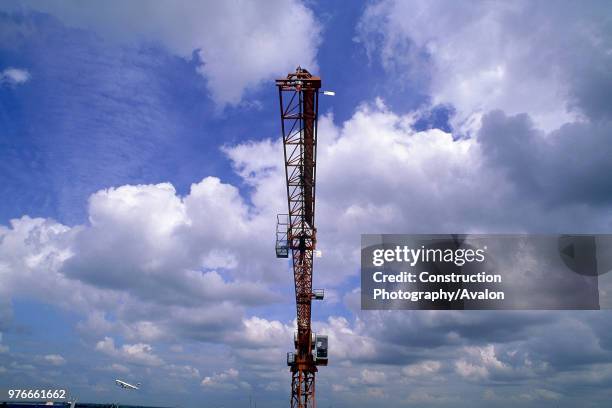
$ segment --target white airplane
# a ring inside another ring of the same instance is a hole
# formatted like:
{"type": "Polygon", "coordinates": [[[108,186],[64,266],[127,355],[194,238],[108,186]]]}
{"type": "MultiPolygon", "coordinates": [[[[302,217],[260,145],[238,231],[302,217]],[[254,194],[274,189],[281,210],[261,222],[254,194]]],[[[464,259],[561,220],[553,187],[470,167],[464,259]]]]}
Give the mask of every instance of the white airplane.
{"type": "Polygon", "coordinates": [[[137,385],[133,385],[121,380],[117,379],[116,378],[115,383],[122,388],[126,389],[135,390],[139,390],[139,386],[142,384],[140,383],[135,384],[137,385]]]}

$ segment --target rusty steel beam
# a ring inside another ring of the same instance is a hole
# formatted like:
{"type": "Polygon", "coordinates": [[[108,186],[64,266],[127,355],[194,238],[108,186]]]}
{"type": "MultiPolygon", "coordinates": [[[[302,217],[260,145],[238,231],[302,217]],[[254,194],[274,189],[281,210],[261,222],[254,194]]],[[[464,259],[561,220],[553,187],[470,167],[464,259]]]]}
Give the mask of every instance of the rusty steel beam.
{"type": "Polygon", "coordinates": [[[287,234],[288,246],[292,253],[296,303],[297,326],[296,362],[291,366],[292,382],[291,408],[309,408],[315,406],[315,374],[317,370],[312,353],[311,326],[312,281],[313,269],[313,254],[316,247],[315,204],[318,97],[321,84],[320,78],[313,76],[306,70],[298,67],[295,73],[290,73],[287,77],[276,81],[279,92],[279,96],[284,150],[288,213],[289,224],[287,234]]]}

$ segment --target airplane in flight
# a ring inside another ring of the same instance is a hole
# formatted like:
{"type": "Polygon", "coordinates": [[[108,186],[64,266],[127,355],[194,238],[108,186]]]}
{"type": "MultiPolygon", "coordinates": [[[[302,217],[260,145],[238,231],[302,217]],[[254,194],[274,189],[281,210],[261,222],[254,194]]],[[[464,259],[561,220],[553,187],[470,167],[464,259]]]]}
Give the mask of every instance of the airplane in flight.
{"type": "Polygon", "coordinates": [[[141,383],[137,383],[136,385],[133,385],[124,381],[117,379],[116,378],[115,383],[122,388],[132,390],[139,390],[139,385],[140,387],[141,383]]]}

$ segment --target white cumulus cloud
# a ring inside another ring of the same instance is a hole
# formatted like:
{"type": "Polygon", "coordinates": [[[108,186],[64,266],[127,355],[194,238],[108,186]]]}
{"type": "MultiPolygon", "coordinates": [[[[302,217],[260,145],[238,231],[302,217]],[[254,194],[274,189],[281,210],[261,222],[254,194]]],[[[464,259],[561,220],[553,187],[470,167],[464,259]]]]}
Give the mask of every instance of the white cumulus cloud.
{"type": "Polygon", "coordinates": [[[163,360],[160,357],[153,353],[153,348],[151,345],[143,343],[129,344],[124,344],[119,348],[115,347],[114,339],[110,337],[106,337],[95,345],[95,349],[112,357],[118,358],[132,363],[150,366],[158,366],[163,364],[163,360]]]}
{"type": "Polygon", "coordinates": [[[211,376],[206,376],[201,382],[202,387],[207,388],[212,388],[229,390],[233,390],[239,388],[237,387],[247,388],[249,387],[248,383],[239,380],[239,370],[232,368],[230,368],[220,373],[216,373],[211,376]]]}
{"type": "Polygon", "coordinates": [[[603,75],[602,66],[609,71],[612,63],[610,27],[607,18],[612,10],[608,2],[593,2],[587,7],[571,2],[561,2],[552,7],[547,3],[526,1],[502,2],[483,2],[474,8],[460,2],[438,1],[401,1],[389,0],[370,4],[364,13],[359,28],[360,36],[371,56],[381,60],[391,76],[399,76],[403,81],[412,78],[429,84],[428,91],[434,103],[450,103],[457,109],[454,126],[465,133],[474,133],[479,129],[481,116],[492,109],[501,109],[510,114],[528,112],[542,129],[550,131],[577,118],[584,112],[590,114],[601,109],[592,105],[601,99],[603,89],[610,90],[611,82],[603,75]],[[591,79],[598,79],[598,88],[591,79]]]}
{"type": "Polygon", "coordinates": [[[0,72],[0,84],[18,85],[22,84],[26,82],[30,79],[31,76],[28,70],[22,69],[9,67],[0,72]]]}
{"type": "Polygon", "coordinates": [[[49,354],[44,356],[44,360],[50,364],[53,365],[59,366],[65,364],[66,361],[64,357],[58,354],[49,354]]]}
{"type": "Polygon", "coordinates": [[[85,3],[70,1],[56,0],[44,2],[25,1],[4,3],[3,8],[9,10],[35,10],[52,14],[70,26],[94,30],[105,38],[126,43],[138,44],[157,43],[164,46],[175,55],[189,59],[196,54],[201,62],[197,69],[204,77],[214,100],[221,105],[239,103],[247,90],[253,89],[264,81],[285,75],[300,65],[316,71],[316,56],[321,29],[312,11],[301,0],[276,0],[259,3],[248,1],[179,1],[170,5],[163,1],[115,1],[100,3],[85,3]]]}

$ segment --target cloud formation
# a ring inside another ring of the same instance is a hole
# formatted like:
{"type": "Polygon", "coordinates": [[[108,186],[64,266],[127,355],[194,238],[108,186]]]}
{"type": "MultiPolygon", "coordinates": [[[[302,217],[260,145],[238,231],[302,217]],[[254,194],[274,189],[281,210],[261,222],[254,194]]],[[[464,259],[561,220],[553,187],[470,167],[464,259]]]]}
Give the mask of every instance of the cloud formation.
{"type": "MultiPolygon", "coordinates": [[[[426,376],[434,383],[450,378],[460,379],[456,386],[475,386],[474,381],[500,382],[517,380],[538,383],[548,378],[549,391],[559,393],[566,370],[610,363],[612,343],[600,320],[567,314],[509,313],[502,322],[494,313],[432,312],[360,313],[351,298],[355,295],[345,284],[358,273],[358,241],[350,241],[367,228],[390,232],[493,231],[538,231],[559,228],[593,228],[610,222],[607,200],[598,205],[588,193],[578,206],[574,200],[559,200],[551,212],[550,194],[532,186],[534,182],[519,171],[536,167],[540,177],[559,173],[568,161],[549,159],[543,168],[537,148],[514,152],[513,138],[528,137],[531,144],[548,143],[548,151],[566,151],[569,138],[553,137],[533,129],[526,115],[510,117],[494,112],[485,117],[478,137],[465,139],[437,129],[418,131],[413,128],[415,115],[396,115],[381,100],[360,106],[352,118],[338,127],[329,116],[322,118],[320,128],[318,217],[320,225],[320,244],[325,256],[317,261],[317,284],[343,292],[345,305],[355,313],[351,318],[334,316],[312,323],[316,331],[330,335],[330,357],[336,363],[326,371],[329,381],[343,384],[343,393],[363,387],[368,398],[382,398],[404,382],[420,384],[426,376]],[[499,152],[492,140],[506,128],[508,146],[499,152]],[[575,346],[560,340],[562,332],[582,333],[575,346]],[[360,375],[345,383],[350,367],[359,367],[360,375]],[[361,189],[353,189],[347,180],[359,180],[361,189]],[[385,387],[381,387],[380,373],[385,373],[385,387]],[[514,169],[519,156],[523,162],[514,169]]],[[[287,372],[267,370],[278,365],[290,345],[295,324],[245,312],[274,301],[292,302],[289,292],[285,298],[274,293],[279,277],[284,275],[282,287],[290,287],[290,274],[278,267],[269,244],[254,237],[273,236],[274,211],[282,210],[282,147],[278,141],[263,140],[223,148],[235,170],[250,187],[248,200],[233,186],[209,177],[193,185],[189,194],[181,198],[170,184],[122,186],[99,191],[89,198],[89,223],[70,227],[51,220],[24,217],[1,229],[0,266],[6,294],[46,298],[57,305],[89,311],[80,325],[86,336],[100,336],[91,340],[91,347],[111,359],[104,366],[123,373],[127,365],[164,366],[172,378],[195,378],[206,388],[220,391],[246,387],[230,369],[246,373],[271,390],[282,389],[287,372]],[[229,354],[231,366],[200,378],[204,365],[178,363],[160,344],[208,344],[229,354]],[[116,346],[114,336],[124,336],[128,341],[116,346]]],[[[405,399],[451,398],[452,390],[445,396],[424,386],[421,394],[407,394],[405,399]]],[[[584,142],[595,147],[599,134],[592,132],[584,142]]],[[[581,182],[566,178],[566,189],[578,188],[581,182]]],[[[594,161],[593,170],[608,163],[594,161]]]]}
{"type": "Polygon", "coordinates": [[[28,71],[24,69],[16,68],[9,67],[0,72],[0,84],[12,85],[14,86],[23,84],[30,80],[31,75],[28,71]]]}
{"type": "Polygon", "coordinates": [[[239,382],[239,371],[233,368],[231,368],[223,372],[204,377],[201,383],[202,387],[207,388],[217,388],[234,389],[238,387],[237,383],[242,386],[247,386],[249,385],[243,382],[239,382]]]}
{"type": "MultiPolygon", "coordinates": [[[[587,397],[594,407],[610,401],[608,385],[612,379],[612,332],[608,314],[525,312],[443,312],[439,311],[359,312],[359,289],[354,287],[359,265],[359,234],[363,232],[604,232],[612,226],[612,195],[605,176],[610,173],[609,114],[609,37],[600,18],[608,4],[599,3],[585,12],[566,2],[550,14],[539,3],[491,4],[470,11],[451,3],[412,3],[379,2],[368,7],[358,30],[372,57],[380,57],[386,69],[400,78],[427,70],[432,103],[449,103],[457,111],[452,132],[434,128],[422,130],[415,124],[427,109],[407,114],[393,112],[381,98],[361,104],[347,121],[337,124],[331,114],[321,118],[319,128],[317,212],[319,245],[324,255],[316,260],[315,286],[333,290],[338,301],[317,311],[314,330],[330,335],[330,366],[320,372],[320,393],[347,405],[386,405],[425,404],[446,406],[488,404],[508,407],[552,401],[579,407],[587,397]],[[548,38],[562,39],[550,45],[548,38]]],[[[222,149],[239,179],[235,186],[215,177],[204,177],[182,196],[171,183],[110,186],[91,195],[86,223],[70,226],[51,219],[23,216],[0,228],[0,310],[0,329],[13,328],[9,299],[39,299],[80,316],[76,329],[98,370],[149,377],[156,388],[182,392],[189,384],[208,395],[252,387],[277,399],[288,390],[284,353],[290,350],[294,328],[291,274],[286,265],[273,258],[274,215],[286,209],[281,143],[277,138],[226,145],[222,149]]],[[[189,58],[195,50],[203,64],[199,66],[217,103],[235,104],[260,81],[293,68],[293,51],[286,53],[276,32],[310,30],[302,52],[314,62],[318,32],[313,14],[301,3],[287,2],[273,9],[237,3],[208,6],[206,17],[197,5],[188,13],[180,8],[161,15],[157,3],[132,3],[103,11],[95,18],[84,17],[82,7],[68,8],[58,3],[39,4],[64,21],[122,41],[157,41],[179,56],[189,58]],[[236,18],[236,37],[221,39],[226,14],[236,18]],[[134,20],[136,25],[123,24],[146,9],[152,18],[134,20]],[[199,29],[213,33],[202,40],[199,29]],[[193,21],[208,22],[203,29],[193,21]]],[[[75,363],[48,349],[34,358],[8,349],[6,336],[0,346],[0,372],[28,379],[41,363],[65,371],[75,363]]]]}
{"type": "Polygon", "coordinates": [[[464,4],[445,1],[416,1],[406,2],[390,0],[369,4],[359,25],[359,37],[373,58],[381,61],[389,75],[409,81],[423,81],[427,83],[433,104],[449,103],[458,111],[453,121],[457,132],[472,134],[478,130],[481,116],[491,110],[500,109],[511,115],[528,112],[539,128],[549,131],[583,116],[594,117],[609,116],[609,95],[612,85],[607,73],[612,63],[611,32],[607,17],[612,11],[609,2],[591,2],[587,8],[572,2],[559,2],[553,9],[546,3],[520,1],[511,3],[487,2],[475,7],[468,7],[464,4]]]}
{"type": "Polygon", "coordinates": [[[198,58],[197,70],[206,80],[206,84],[214,101],[221,106],[239,104],[246,92],[254,90],[261,82],[292,71],[300,64],[316,70],[316,54],[320,39],[321,28],[312,11],[299,0],[276,0],[258,4],[247,1],[218,2],[214,1],[182,1],[169,8],[164,1],[137,1],[125,2],[117,1],[96,5],[57,0],[46,2],[15,1],[4,4],[2,8],[14,12],[25,12],[32,10],[52,14],[69,26],[95,31],[106,39],[132,45],[161,44],[173,54],[183,58],[198,58]]]}
{"type": "Polygon", "coordinates": [[[110,337],[106,337],[97,343],[96,342],[95,350],[102,352],[110,356],[115,357],[127,362],[144,365],[153,366],[158,366],[163,364],[163,360],[153,353],[153,348],[148,344],[143,343],[129,344],[124,344],[119,348],[115,347],[114,339],[110,337]]]}
{"type": "Polygon", "coordinates": [[[49,354],[44,356],[44,360],[50,364],[52,365],[59,366],[63,365],[67,362],[66,361],[64,357],[58,354],[49,354]]]}

